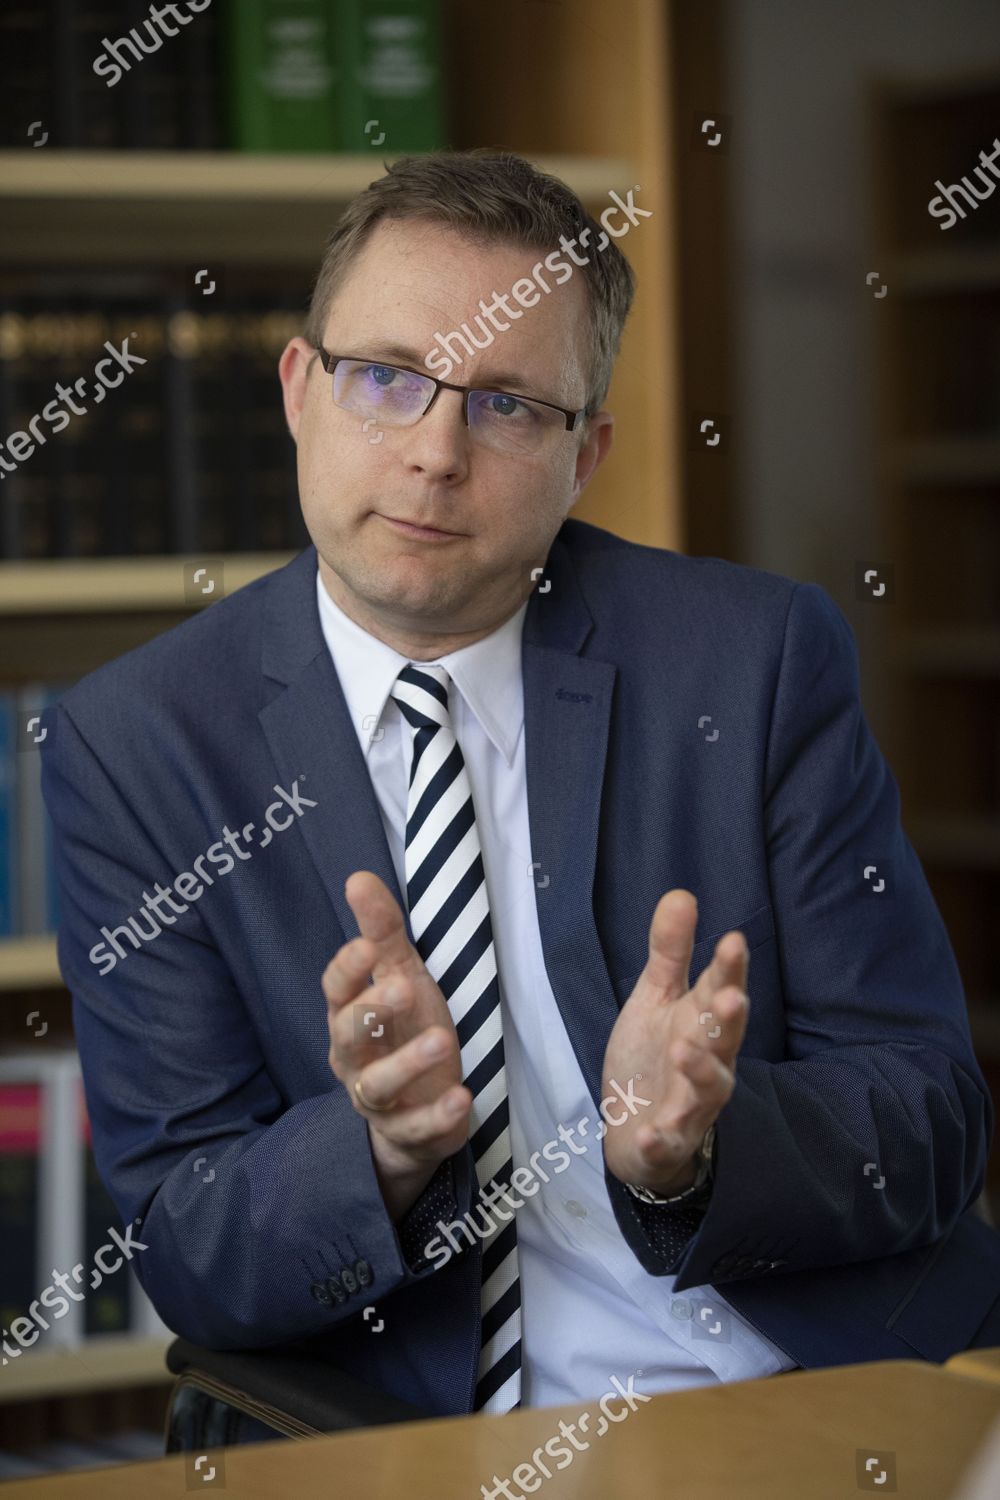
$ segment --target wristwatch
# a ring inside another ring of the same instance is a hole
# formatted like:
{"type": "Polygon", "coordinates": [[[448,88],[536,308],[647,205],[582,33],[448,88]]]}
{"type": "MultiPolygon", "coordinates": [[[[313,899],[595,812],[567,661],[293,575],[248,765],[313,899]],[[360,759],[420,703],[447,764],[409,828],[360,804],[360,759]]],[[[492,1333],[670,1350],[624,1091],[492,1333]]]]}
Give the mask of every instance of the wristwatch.
{"type": "Polygon", "coordinates": [[[660,1195],[647,1188],[626,1183],[627,1190],[641,1202],[657,1205],[684,1205],[700,1194],[713,1175],[713,1166],[712,1159],[716,1128],[714,1122],[706,1132],[698,1152],[698,1162],[695,1180],[691,1185],[680,1193],[669,1197],[660,1195]]]}

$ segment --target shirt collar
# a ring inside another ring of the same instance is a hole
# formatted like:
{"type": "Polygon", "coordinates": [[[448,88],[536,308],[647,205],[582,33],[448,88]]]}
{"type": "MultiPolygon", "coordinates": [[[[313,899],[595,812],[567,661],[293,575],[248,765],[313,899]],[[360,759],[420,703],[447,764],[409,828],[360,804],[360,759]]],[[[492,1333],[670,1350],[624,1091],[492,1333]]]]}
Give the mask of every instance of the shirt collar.
{"type": "MultiPolygon", "coordinates": [[[[523,691],[521,667],[521,640],[528,600],[495,631],[473,643],[434,659],[445,667],[491,742],[511,767],[523,720],[523,691]]],[[[320,622],[366,761],[371,741],[400,670],[410,659],[362,628],[329,596],[317,567],[316,582],[320,622]]]]}

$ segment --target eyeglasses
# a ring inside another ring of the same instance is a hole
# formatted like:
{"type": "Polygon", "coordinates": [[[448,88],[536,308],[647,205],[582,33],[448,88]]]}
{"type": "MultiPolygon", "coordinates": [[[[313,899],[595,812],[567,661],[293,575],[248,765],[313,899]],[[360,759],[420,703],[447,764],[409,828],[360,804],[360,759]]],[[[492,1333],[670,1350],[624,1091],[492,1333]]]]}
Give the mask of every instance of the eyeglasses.
{"type": "Polygon", "coordinates": [[[333,400],[338,406],[385,426],[412,426],[434,405],[441,388],[463,393],[463,419],[472,436],[484,445],[502,453],[535,454],[555,440],[557,434],[576,430],[587,409],[572,411],[553,404],[500,391],[483,390],[452,384],[412,369],[376,361],[333,355],[321,346],[316,346],[326,372],[333,375],[333,400]]]}

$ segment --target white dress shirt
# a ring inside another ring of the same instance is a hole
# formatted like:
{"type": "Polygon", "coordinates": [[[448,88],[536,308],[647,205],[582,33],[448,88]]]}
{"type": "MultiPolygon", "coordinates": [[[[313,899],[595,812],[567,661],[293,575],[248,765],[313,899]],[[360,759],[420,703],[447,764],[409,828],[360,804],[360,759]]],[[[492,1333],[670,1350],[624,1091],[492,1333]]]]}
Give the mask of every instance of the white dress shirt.
{"type": "MultiPolygon", "coordinates": [[[[527,602],[498,629],[475,643],[436,658],[453,679],[448,698],[452,724],[467,767],[482,852],[499,976],[513,1164],[527,1167],[532,1153],[560,1138],[557,1131],[588,1117],[587,1136],[575,1135],[568,1168],[553,1151],[538,1163],[550,1177],[516,1212],[522,1307],[522,1408],[592,1401],[611,1388],[610,1379],[638,1374],[633,1389],[648,1393],[762,1377],[797,1366],[795,1361],[752,1326],[710,1285],[673,1295],[674,1276],[652,1276],[641,1267],[618,1227],[605,1186],[602,1146],[593,1133],[599,1121],[546,974],[534,894],[524,749],[521,639],[527,602]]],[[[408,659],[358,625],[329,597],[317,569],[317,595],[321,624],[370,773],[401,891],[405,893],[404,843],[411,746],[410,727],[389,692],[408,659]]]]}

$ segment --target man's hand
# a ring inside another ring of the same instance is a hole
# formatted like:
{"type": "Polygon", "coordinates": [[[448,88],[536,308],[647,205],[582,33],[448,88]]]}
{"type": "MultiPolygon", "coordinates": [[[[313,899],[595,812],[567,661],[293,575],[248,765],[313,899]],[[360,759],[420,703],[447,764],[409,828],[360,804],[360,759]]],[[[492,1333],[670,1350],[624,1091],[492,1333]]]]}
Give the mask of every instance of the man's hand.
{"type": "Polygon", "coordinates": [[[695,1155],[708,1127],[715,1120],[735,1088],[735,1061],[747,1027],[749,1001],[746,991],[749,956],[743,934],[734,929],[719,939],[712,961],[689,989],[689,971],[698,906],[692,893],[676,888],[662,896],[651,919],[649,960],[613,1029],[605,1052],[602,1095],[607,1096],[611,1080],[624,1081],[641,1074],[637,1093],[652,1102],[619,1125],[609,1126],[603,1142],[607,1167],[616,1178],[669,1196],[690,1186],[695,1176],[695,1155]]]}
{"type": "Polygon", "coordinates": [[[358,871],[349,876],[344,891],[360,927],[360,935],[342,946],[322,974],[322,987],[328,1003],[331,1069],[346,1087],[355,1108],[368,1122],[371,1147],[384,1200],[391,1216],[396,1222],[421,1193],[439,1164],[466,1142],[473,1094],[463,1085],[459,1039],[443,996],[407,935],[402,911],[385,884],[371,871],[358,871]],[[382,1023],[390,1040],[373,1038],[363,1016],[375,1006],[393,1011],[382,1023]],[[379,1108],[367,1109],[354,1090],[358,1077],[366,1099],[379,1108]]]}

